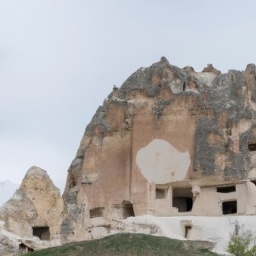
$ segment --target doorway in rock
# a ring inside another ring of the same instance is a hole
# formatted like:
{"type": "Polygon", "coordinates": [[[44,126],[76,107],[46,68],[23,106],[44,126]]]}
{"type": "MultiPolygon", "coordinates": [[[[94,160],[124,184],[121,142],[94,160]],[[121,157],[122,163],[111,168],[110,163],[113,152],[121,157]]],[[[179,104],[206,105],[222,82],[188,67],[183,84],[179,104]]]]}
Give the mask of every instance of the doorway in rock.
{"type": "Polygon", "coordinates": [[[222,202],[222,209],[223,215],[229,214],[233,214],[237,213],[237,201],[230,201],[226,202],[222,202]]]}
{"type": "Polygon", "coordinates": [[[122,214],[124,219],[128,218],[129,217],[133,217],[135,216],[133,206],[131,202],[129,201],[124,200],[122,204],[122,214]]]}
{"type": "Polygon", "coordinates": [[[50,240],[50,232],[49,227],[34,227],[32,228],[33,230],[33,236],[37,236],[38,237],[42,240],[50,240]]]}
{"type": "Polygon", "coordinates": [[[124,200],[123,201],[123,202],[119,204],[115,204],[113,205],[114,213],[115,211],[117,215],[118,213],[119,218],[125,219],[129,217],[134,217],[135,215],[133,207],[133,205],[130,201],[124,200]]]}
{"type": "Polygon", "coordinates": [[[188,188],[173,188],[173,207],[179,208],[178,209],[178,211],[181,212],[188,212],[192,210],[193,204],[193,199],[192,188],[190,187],[186,187],[188,188]]]}

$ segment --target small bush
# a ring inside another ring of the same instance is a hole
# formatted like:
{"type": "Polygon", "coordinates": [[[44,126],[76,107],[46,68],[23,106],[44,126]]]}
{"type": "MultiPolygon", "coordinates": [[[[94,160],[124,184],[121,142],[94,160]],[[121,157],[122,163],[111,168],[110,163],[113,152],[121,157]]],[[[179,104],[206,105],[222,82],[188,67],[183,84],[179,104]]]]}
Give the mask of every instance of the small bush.
{"type": "Polygon", "coordinates": [[[236,235],[232,236],[230,242],[229,241],[227,252],[228,252],[235,256],[256,256],[256,245],[254,245],[250,250],[249,247],[250,243],[255,241],[251,232],[246,232],[239,236],[236,235]]]}

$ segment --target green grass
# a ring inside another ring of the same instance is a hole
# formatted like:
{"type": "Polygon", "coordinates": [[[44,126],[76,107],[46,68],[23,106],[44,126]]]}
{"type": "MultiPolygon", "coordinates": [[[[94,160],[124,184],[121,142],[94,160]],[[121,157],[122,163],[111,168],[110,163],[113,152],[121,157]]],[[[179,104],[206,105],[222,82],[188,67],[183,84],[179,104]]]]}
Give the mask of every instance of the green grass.
{"type": "Polygon", "coordinates": [[[176,240],[163,237],[159,237],[141,234],[119,234],[113,235],[97,240],[78,242],[71,243],[61,246],[42,250],[27,254],[27,256],[100,256],[169,256],[187,256],[185,255],[194,256],[212,256],[217,255],[203,248],[203,243],[199,242],[185,241],[176,240]]]}

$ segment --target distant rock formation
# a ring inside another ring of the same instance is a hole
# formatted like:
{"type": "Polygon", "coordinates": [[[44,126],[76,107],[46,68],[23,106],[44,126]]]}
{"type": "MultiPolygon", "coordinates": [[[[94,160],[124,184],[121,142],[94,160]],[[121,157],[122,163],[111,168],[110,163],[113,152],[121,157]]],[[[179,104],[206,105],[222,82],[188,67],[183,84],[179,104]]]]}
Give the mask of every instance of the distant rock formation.
{"type": "Polygon", "coordinates": [[[41,248],[44,248],[60,244],[60,239],[59,228],[63,210],[63,201],[60,195],[60,191],[55,186],[46,172],[40,168],[34,166],[28,170],[19,189],[14,194],[11,199],[0,208],[0,245],[0,255],[14,255],[11,253],[30,251],[41,248]]]}
{"type": "Polygon", "coordinates": [[[220,71],[214,68],[212,64],[208,64],[207,67],[204,68],[202,72],[211,72],[217,75],[220,75],[222,73],[220,71]]]}
{"type": "Polygon", "coordinates": [[[98,109],[86,129],[76,156],[69,169],[64,196],[64,216],[61,226],[61,237],[63,242],[91,239],[108,234],[110,230],[118,229],[119,221],[131,216],[147,215],[162,216],[180,216],[189,215],[220,216],[228,214],[255,214],[256,196],[256,125],[255,117],[256,111],[256,68],[254,64],[249,64],[244,72],[240,71],[230,70],[225,75],[210,65],[198,74],[192,67],[179,68],[170,64],[164,56],[161,61],[148,68],[140,68],[126,80],[120,88],[114,87],[112,92],[98,109]]]}
{"type": "Polygon", "coordinates": [[[19,187],[21,185],[13,183],[8,180],[4,181],[0,181],[0,207],[11,198],[14,193],[19,187]]]}

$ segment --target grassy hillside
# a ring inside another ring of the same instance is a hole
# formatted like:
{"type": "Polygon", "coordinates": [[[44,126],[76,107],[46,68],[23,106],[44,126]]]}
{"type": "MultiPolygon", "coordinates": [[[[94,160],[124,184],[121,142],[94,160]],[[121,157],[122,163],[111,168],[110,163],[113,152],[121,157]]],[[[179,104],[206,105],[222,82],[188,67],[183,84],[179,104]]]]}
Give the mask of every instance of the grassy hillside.
{"type": "Polygon", "coordinates": [[[211,256],[218,255],[208,251],[207,249],[202,249],[203,243],[188,241],[173,240],[165,237],[161,237],[139,234],[118,234],[110,236],[97,240],[71,243],[61,246],[26,254],[28,256],[84,256],[82,255],[91,256],[160,256],[187,256],[185,255],[194,256],[211,256]]]}

